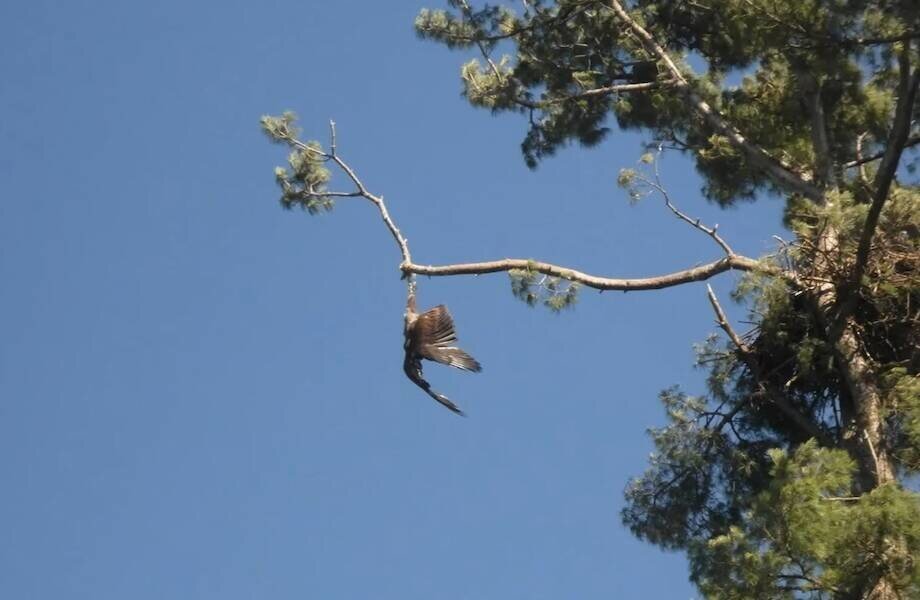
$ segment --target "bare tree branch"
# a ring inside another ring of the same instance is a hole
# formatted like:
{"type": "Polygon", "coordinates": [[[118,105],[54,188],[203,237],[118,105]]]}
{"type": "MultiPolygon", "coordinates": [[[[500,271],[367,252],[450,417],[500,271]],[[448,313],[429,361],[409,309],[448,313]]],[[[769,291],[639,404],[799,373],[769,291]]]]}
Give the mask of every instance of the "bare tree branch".
{"type": "Polygon", "coordinates": [[[865,440],[871,455],[875,464],[875,469],[876,475],[877,477],[880,471],[879,466],[879,458],[871,438],[868,432],[864,430],[862,434],[863,439],[865,440]]]}
{"type": "Polygon", "coordinates": [[[513,270],[526,270],[545,274],[581,284],[587,287],[599,290],[633,291],[656,290],[698,281],[702,281],[729,270],[748,271],[760,271],[794,280],[794,275],[783,271],[771,265],[740,255],[734,255],[699,266],[663,275],[645,278],[611,278],[592,275],[563,266],[527,259],[512,258],[483,262],[453,264],[436,266],[410,263],[403,263],[400,267],[402,271],[419,275],[436,276],[478,275],[513,270]]]}
{"type": "Polygon", "coordinates": [[[832,444],[828,438],[827,434],[790,403],[782,392],[764,378],[753,351],[747,345],[730,324],[711,286],[707,285],[707,292],[708,298],[716,315],[716,322],[736,347],[738,355],[748,368],[757,381],[759,386],[766,397],[795,423],[803,431],[817,440],[823,445],[828,446],[832,444]]]}
{"type": "MultiPolygon", "coordinates": [[[[869,160],[863,160],[862,151],[862,147],[863,141],[868,134],[869,133],[864,131],[857,136],[855,146],[857,160],[855,162],[854,166],[858,167],[858,175],[859,181],[867,190],[869,186],[865,163],[869,160]]],[[[879,159],[883,154],[879,154],[879,159]]]]}
{"type": "Polygon", "coordinates": [[[546,107],[580,99],[585,98],[631,92],[646,91],[670,85],[670,82],[640,82],[638,83],[629,83],[617,84],[596,88],[592,88],[576,94],[534,102],[520,98],[514,100],[517,105],[532,109],[541,109],[546,107]]]}
{"type": "Polygon", "coordinates": [[[874,45],[891,44],[899,42],[906,42],[912,39],[916,39],[920,38],[920,31],[913,30],[909,30],[904,33],[897,35],[882,37],[876,37],[858,38],[850,40],[843,40],[843,44],[862,45],[874,45]]]}
{"type": "Polygon", "coordinates": [[[735,256],[734,251],[717,232],[718,228],[718,224],[711,227],[704,225],[699,218],[692,218],[680,210],[676,206],[672,201],[669,193],[661,181],[659,165],[659,160],[664,147],[659,143],[656,157],[654,158],[653,169],[654,180],[650,180],[646,177],[642,175],[636,175],[636,178],[656,191],[662,196],[668,209],[680,219],[712,238],[716,243],[725,253],[729,257],[735,256]]]}
{"type": "MultiPolygon", "coordinates": [[[[881,159],[886,155],[886,150],[880,151],[874,154],[864,157],[861,156],[861,152],[858,148],[856,159],[843,164],[843,167],[847,169],[861,166],[867,163],[881,159]]],[[[904,145],[904,149],[920,144],[920,135],[913,135],[908,138],[904,145]]]]}
{"type": "MultiPolygon", "coordinates": [[[[334,121],[330,121],[331,137],[331,150],[329,154],[293,138],[287,138],[290,144],[302,150],[314,153],[325,159],[333,161],[346,175],[357,188],[357,192],[334,192],[326,195],[345,197],[360,196],[365,198],[375,205],[380,213],[381,217],[397,244],[405,264],[411,264],[411,255],[407,241],[389,214],[382,196],[372,195],[351,167],[337,153],[332,151],[335,147],[336,140],[335,125],[334,121]]],[[[409,279],[410,293],[414,292],[414,280],[409,279]]]]}
{"type": "Polygon", "coordinates": [[[739,353],[743,356],[750,356],[751,352],[749,348],[743,340],[735,331],[731,326],[711,286],[707,285],[707,295],[711,305],[716,315],[716,322],[723,330],[734,344],[739,353]]]}
{"type": "Polygon", "coordinates": [[[815,156],[815,179],[820,187],[828,186],[833,179],[833,164],[827,132],[825,113],[821,98],[821,90],[820,85],[813,73],[807,71],[797,73],[802,85],[808,112],[811,119],[811,129],[812,145],[815,156]]]}
{"type": "MultiPolygon", "coordinates": [[[[729,270],[746,271],[757,271],[784,278],[791,283],[798,284],[797,275],[771,264],[734,253],[728,245],[717,235],[715,227],[709,228],[681,212],[668,199],[667,204],[676,215],[712,237],[726,251],[726,256],[719,260],[668,274],[644,278],[612,278],[593,275],[562,266],[530,259],[508,258],[493,261],[442,265],[428,265],[416,264],[412,260],[408,242],[390,215],[383,198],[370,192],[353,169],[338,153],[326,152],[292,137],[283,137],[284,142],[303,151],[312,153],[325,160],[331,161],[341,169],[357,189],[353,192],[316,192],[316,196],[339,197],[364,197],[376,206],[385,225],[396,242],[402,257],[400,269],[409,280],[410,294],[414,293],[414,275],[441,276],[476,275],[517,270],[536,272],[578,283],[597,290],[637,291],[661,289],[698,281],[702,281],[729,270]]],[[[330,121],[331,137],[335,141],[335,123],[330,121]]],[[[662,193],[667,194],[659,182],[653,182],[662,193]]]]}
{"type": "Polygon", "coordinates": [[[732,145],[741,150],[752,164],[763,171],[776,183],[792,192],[800,194],[817,202],[823,202],[823,194],[815,185],[801,176],[790,166],[770,155],[765,150],[748,140],[725,120],[723,116],[698,95],[667,52],[636,20],[631,17],[618,0],[608,0],[608,5],[635,35],[646,50],[664,64],[674,81],[673,87],[683,93],[703,119],[718,132],[726,137],[732,145]]]}

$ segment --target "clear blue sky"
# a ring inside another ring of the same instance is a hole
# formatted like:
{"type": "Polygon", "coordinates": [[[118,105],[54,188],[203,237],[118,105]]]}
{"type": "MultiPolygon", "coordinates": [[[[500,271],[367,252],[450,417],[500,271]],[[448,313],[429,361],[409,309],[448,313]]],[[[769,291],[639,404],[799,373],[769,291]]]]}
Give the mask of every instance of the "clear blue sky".
{"type": "MultiPolygon", "coordinates": [[[[429,365],[425,374],[469,412],[469,419],[454,417],[408,382],[401,372],[404,287],[397,274],[398,251],[368,204],[347,200],[322,218],[280,210],[271,170],[285,158],[258,130],[259,115],[292,109],[300,113],[306,136],[324,138],[329,117],[338,121],[340,149],[372,190],[385,196],[419,263],[436,263],[518,256],[539,258],[610,276],[649,276],[716,258],[719,249],[651,202],[631,208],[615,185],[617,171],[638,159],[640,137],[617,135],[595,150],[569,149],[531,173],[518,155],[524,122],[471,109],[459,96],[459,65],[468,57],[416,39],[410,24],[423,2],[6,2],[0,8],[0,436],[0,597],[12,599],[423,599],[694,598],[683,557],[638,542],[619,523],[623,487],[644,469],[650,448],[644,429],[664,423],[656,392],[675,383],[700,392],[703,374],[693,370],[691,345],[714,329],[702,284],[651,294],[584,293],[576,310],[558,316],[528,308],[510,296],[507,276],[420,281],[421,304],[449,303],[463,344],[485,367],[478,376],[429,365]]],[[[668,156],[663,169],[684,210],[715,222],[740,252],[764,254],[779,226],[779,203],[767,201],[724,213],[699,198],[699,180],[685,162],[668,156]]],[[[724,294],[734,279],[728,275],[717,282],[724,294]]]]}

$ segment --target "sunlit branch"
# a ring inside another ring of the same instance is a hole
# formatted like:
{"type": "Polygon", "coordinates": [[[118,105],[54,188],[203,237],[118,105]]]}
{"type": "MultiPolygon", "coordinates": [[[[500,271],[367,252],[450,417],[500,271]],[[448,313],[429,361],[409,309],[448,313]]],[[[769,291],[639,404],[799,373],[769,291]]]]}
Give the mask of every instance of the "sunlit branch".
{"type": "Polygon", "coordinates": [[[544,274],[579,283],[587,287],[603,291],[637,291],[662,289],[693,282],[702,281],[729,270],[748,271],[761,271],[782,276],[787,274],[771,266],[744,256],[735,255],[691,268],[667,274],[644,278],[612,278],[593,275],[562,266],[530,259],[510,258],[492,261],[443,265],[424,265],[409,263],[402,264],[400,268],[405,272],[420,275],[437,276],[478,275],[516,270],[525,270],[544,274]]]}
{"type": "Polygon", "coordinates": [[[725,253],[729,257],[736,256],[732,249],[718,233],[718,223],[710,227],[702,223],[700,219],[691,217],[682,211],[674,204],[668,191],[661,181],[659,163],[660,157],[663,150],[663,146],[659,144],[656,156],[653,161],[653,172],[654,180],[649,179],[643,175],[637,173],[636,178],[656,191],[664,198],[666,207],[677,217],[712,238],[716,243],[725,253]]]}
{"type": "MultiPolygon", "coordinates": [[[[398,245],[404,264],[411,264],[411,254],[407,241],[389,214],[382,196],[375,195],[370,192],[348,163],[339,156],[336,150],[336,135],[335,122],[330,120],[331,141],[330,152],[327,153],[306,144],[299,140],[292,138],[287,139],[288,143],[302,150],[311,152],[335,163],[347,176],[358,190],[354,192],[331,192],[322,195],[336,197],[353,197],[358,196],[363,197],[376,206],[385,225],[398,245]]],[[[414,280],[410,277],[408,282],[410,296],[414,291],[414,280]]]]}
{"type": "MultiPolygon", "coordinates": [[[[662,289],[705,280],[730,270],[743,271],[756,271],[783,278],[795,285],[798,281],[796,273],[782,269],[772,264],[736,254],[718,235],[715,227],[708,227],[678,210],[666,196],[667,205],[677,216],[713,238],[727,254],[721,259],[675,272],[644,278],[617,278],[594,275],[563,266],[531,259],[511,258],[490,261],[441,265],[426,265],[413,262],[408,242],[390,215],[383,197],[370,192],[351,166],[336,152],[327,152],[291,137],[283,137],[283,141],[303,151],[312,153],[324,160],[335,163],[357,189],[351,192],[305,192],[310,195],[330,197],[363,197],[376,206],[384,223],[398,246],[402,259],[399,269],[409,279],[410,293],[414,290],[414,275],[441,276],[478,275],[519,270],[547,275],[602,291],[637,291],[662,289]]],[[[330,122],[333,141],[335,138],[335,124],[330,122]]],[[[655,184],[665,193],[660,181],[655,184]]]]}
{"type": "Polygon", "coordinates": [[[586,98],[611,95],[622,93],[645,91],[655,89],[669,85],[670,82],[656,82],[646,82],[617,84],[596,88],[592,88],[578,93],[536,101],[532,101],[521,98],[515,98],[515,103],[526,108],[535,109],[540,109],[555,105],[586,98]]]}
{"type": "Polygon", "coordinates": [[[833,178],[833,163],[828,136],[826,119],[821,97],[820,85],[814,75],[810,72],[797,74],[803,85],[806,105],[811,121],[811,129],[812,145],[815,156],[815,170],[817,183],[823,186],[829,185],[833,178]]]}

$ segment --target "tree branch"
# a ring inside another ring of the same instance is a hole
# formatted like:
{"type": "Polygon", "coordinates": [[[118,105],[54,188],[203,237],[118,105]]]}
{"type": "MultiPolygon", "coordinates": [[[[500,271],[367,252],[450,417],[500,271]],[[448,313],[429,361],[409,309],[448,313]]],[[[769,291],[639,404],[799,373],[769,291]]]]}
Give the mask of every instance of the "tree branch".
{"type": "MultiPolygon", "coordinates": [[[[581,99],[620,93],[643,91],[655,89],[664,85],[662,82],[653,81],[649,82],[634,82],[618,84],[589,89],[582,92],[546,100],[533,101],[520,97],[515,97],[512,101],[519,106],[533,110],[539,110],[551,106],[581,99]]],[[[470,43],[475,43],[494,76],[500,79],[505,78],[498,66],[493,60],[485,41],[495,41],[516,35],[525,30],[520,30],[513,33],[485,39],[478,36],[469,39],[470,43]]],[[[473,23],[473,9],[466,0],[462,0],[460,5],[463,15],[473,23]]]]}
{"type": "MultiPolygon", "coordinates": [[[[918,88],[920,84],[920,69],[914,69],[914,74],[910,74],[909,47],[906,47],[900,58],[901,77],[899,82],[898,101],[892,126],[883,156],[873,183],[874,190],[873,209],[876,203],[882,203],[886,200],[904,149],[909,139],[912,115],[918,88]]],[[[880,205],[876,213],[882,209],[880,205]]]]}
{"type": "Polygon", "coordinates": [[[436,276],[477,275],[514,270],[526,270],[545,274],[581,284],[587,287],[599,290],[633,291],[656,290],[698,281],[702,281],[729,270],[750,271],[760,271],[791,278],[795,276],[772,266],[750,258],[738,255],[735,255],[695,267],[663,275],[645,278],[611,278],[592,275],[563,266],[527,259],[511,258],[482,262],[441,265],[423,265],[411,263],[404,263],[399,267],[405,272],[419,275],[436,276]]]}
{"type": "Polygon", "coordinates": [[[702,223],[699,218],[692,218],[680,210],[676,206],[672,201],[669,193],[661,181],[659,165],[659,160],[664,147],[660,143],[657,150],[657,155],[654,159],[653,166],[654,182],[643,175],[635,175],[638,179],[659,193],[665,201],[666,207],[677,217],[712,238],[715,242],[725,253],[729,257],[735,256],[735,253],[725,240],[718,235],[718,224],[709,227],[702,223]]]}
{"type": "MultiPolygon", "coordinates": [[[[746,271],[757,271],[780,277],[794,284],[798,284],[797,274],[774,265],[737,254],[717,235],[715,227],[709,228],[681,212],[668,200],[667,205],[676,215],[712,237],[727,252],[724,258],[715,261],[667,274],[644,278],[613,278],[594,275],[575,270],[567,267],[529,259],[509,258],[491,261],[442,265],[422,265],[413,262],[408,242],[389,213],[383,197],[371,193],[352,168],[338,153],[326,152],[318,148],[308,145],[289,134],[282,134],[275,139],[336,164],[357,189],[353,192],[317,192],[317,195],[337,197],[363,197],[376,206],[384,223],[399,248],[402,260],[399,268],[409,280],[410,294],[414,292],[414,275],[441,276],[476,275],[517,270],[536,272],[573,282],[598,290],[636,291],[661,289],[698,281],[702,281],[729,270],[746,271]]],[[[335,123],[330,122],[333,141],[335,138],[335,123]]],[[[658,187],[665,193],[659,182],[658,187]]]]}
{"type": "MultiPolygon", "coordinates": [[[[858,167],[858,178],[860,183],[865,189],[869,188],[867,171],[866,170],[865,163],[869,160],[864,160],[862,154],[862,147],[863,141],[868,134],[868,132],[864,131],[858,135],[855,142],[856,159],[854,166],[858,167]]],[[[878,159],[883,155],[879,154],[878,159]]],[[[846,168],[849,163],[843,167],[846,168]]]]}
{"type": "Polygon", "coordinates": [[[747,157],[751,164],[763,171],[778,185],[794,193],[800,194],[817,202],[824,202],[821,190],[798,174],[788,165],[772,156],[760,147],[752,143],[726,121],[721,114],[699,96],[666,51],[636,20],[631,17],[618,0],[608,0],[608,5],[635,35],[646,50],[664,64],[674,81],[673,87],[683,93],[696,110],[707,123],[726,138],[747,157]]]}
{"type": "MultiPolygon", "coordinates": [[[[843,164],[843,167],[847,169],[861,166],[867,163],[876,161],[884,157],[886,153],[886,150],[880,151],[874,154],[864,157],[860,156],[861,152],[857,149],[857,155],[856,159],[843,164]]],[[[912,135],[914,136],[909,136],[903,147],[905,149],[920,144],[920,135],[912,135]]]]}
{"type": "Polygon", "coordinates": [[[821,98],[821,88],[814,74],[809,71],[801,72],[797,73],[802,85],[811,122],[811,129],[812,145],[815,156],[815,178],[819,186],[824,187],[830,184],[833,178],[833,162],[827,132],[825,113],[821,98]]]}
{"type": "Polygon", "coordinates": [[[899,56],[900,76],[896,109],[884,154],[872,185],[872,200],[858,244],[852,275],[847,288],[838,299],[838,309],[830,336],[833,341],[840,336],[847,320],[857,306],[858,290],[867,267],[872,243],[884,204],[887,202],[901,156],[908,141],[914,107],[920,82],[920,68],[915,68],[911,74],[910,56],[910,43],[905,41],[905,47],[899,56]]]}
{"type": "Polygon", "coordinates": [[[826,433],[790,403],[782,392],[769,383],[764,377],[752,351],[731,326],[711,286],[707,285],[707,292],[708,298],[716,315],[716,322],[736,347],[739,356],[751,372],[765,396],[784,413],[803,431],[817,440],[824,446],[832,445],[826,433]]]}
{"type": "MultiPolygon", "coordinates": [[[[333,161],[346,175],[356,187],[358,191],[349,193],[335,192],[328,194],[337,197],[348,197],[357,196],[364,197],[376,206],[384,223],[398,245],[404,263],[411,264],[411,255],[407,241],[389,214],[386,206],[383,197],[372,194],[363,183],[352,168],[341,158],[335,150],[336,138],[335,122],[330,120],[331,140],[331,153],[325,153],[294,138],[285,138],[290,144],[302,150],[314,153],[327,160],[333,161]]],[[[414,290],[414,280],[409,279],[410,295],[414,290]]]]}
{"type": "Polygon", "coordinates": [[[339,198],[362,197],[363,195],[359,192],[336,192],[332,191],[316,192],[303,191],[298,193],[298,196],[305,198],[339,198]]]}
{"type": "Polygon", "coordinates": [[[865,440],[873,460],[875,464],[875,472],[877,478],[880,471],[879,464],[879,458],[871,438],[867,431],[863,430],[862,435],[863,439],[865,440]]]}
{"type": "Polygon", "coordinates": [[[542,100],[535,102],[519,98],[514,100],[515,103],[526,108],[533,109],[542,109],[550,106],[585,98],[622,93],[642,91],[646,91],[669,85],[669,82],[655,82],[624,83],[589,89],[582,92],[566,96],[542,100]]]}

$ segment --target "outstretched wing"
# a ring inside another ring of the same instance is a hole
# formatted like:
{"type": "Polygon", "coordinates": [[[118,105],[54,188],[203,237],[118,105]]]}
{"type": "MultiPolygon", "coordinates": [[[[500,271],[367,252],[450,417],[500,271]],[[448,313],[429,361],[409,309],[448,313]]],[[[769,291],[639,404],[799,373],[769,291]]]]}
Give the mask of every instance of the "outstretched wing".
{"type": "Polygon", "coordinates": [[[464,414],[460,408],[452,402],[445,396],[432,389],[430,385],[422,376],[421,361],[407,353],[404,362],[404,370],[409,379],[429,395],[450,410],[459,415],[463,416],[464,414]]]}
{"type": "Polygon", "coordinates": [[[475,372],[481,371],[481,365],[471,356],[455,345],[457,340],[453,320],[446,306],[440,304],[420,315],[414,325],[412,333],[414,339],[412,344],[417,354],[423,358],[465,370],[475,372]]]}

